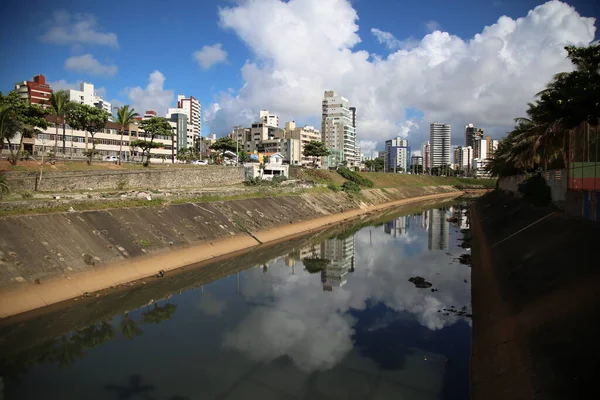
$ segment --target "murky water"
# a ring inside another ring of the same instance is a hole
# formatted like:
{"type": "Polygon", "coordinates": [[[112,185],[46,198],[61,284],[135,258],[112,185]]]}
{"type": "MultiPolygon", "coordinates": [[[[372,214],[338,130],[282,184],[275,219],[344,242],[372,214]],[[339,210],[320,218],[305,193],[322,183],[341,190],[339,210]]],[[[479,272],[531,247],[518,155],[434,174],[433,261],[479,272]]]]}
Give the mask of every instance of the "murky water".
{"type": "MultiPolygon", "coordinates": [[[[5,399],[407,399],[465,399],[469,398],[470,322],[470,268],[456,260],[466,251],[461,247],[462,229],[468,229],[468,221],[461,208],[455,205],[403,216],[386,216],[382,225],[346,229],[327,239],[313,238],[255,267],[251,257],[247,257],[247,269],[215,281],[150,304],[35,346],[3,360],[1,364],[5,399]]],[[[96,306],[87,305],[91,314],[96,306]]]]}

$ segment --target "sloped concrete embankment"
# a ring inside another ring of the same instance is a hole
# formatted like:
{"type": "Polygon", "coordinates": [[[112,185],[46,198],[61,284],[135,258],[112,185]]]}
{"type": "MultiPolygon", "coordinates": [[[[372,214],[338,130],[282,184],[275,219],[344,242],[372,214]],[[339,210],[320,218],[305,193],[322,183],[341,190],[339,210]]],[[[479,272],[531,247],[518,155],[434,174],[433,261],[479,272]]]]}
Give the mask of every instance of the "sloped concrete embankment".
{"type": "Polygon", "coordinates": [[[408,199],[416,200],[455,196],[462,193],[451,187],[411,187],[407,188],[382,190],[376,189],[363,191],[361,196],[351,199],[343,192],[313,193],[301,195],[207,203],[172,205],[162,208],[137,208],[0,218],[0,316],[12,315],[58,302],[72,297],[156,274],[160,270],[169,270],[226,254],[328,226],[382,206],[408,199]]]}
{"type": "Polygon", "coordinates": [[[600,224],[567,218],[562,212],[548,208],[535,208],[520,199],[497,191],[481,197],[472,209],[473,250],[472,279],[473,328],[472,372],[472,399],[533,399],[600,398],[595,376],[600,366],[595,355],[600,354],[598,338],[600,334],[600,275],[598,251],[600,236],[600,224]]]}

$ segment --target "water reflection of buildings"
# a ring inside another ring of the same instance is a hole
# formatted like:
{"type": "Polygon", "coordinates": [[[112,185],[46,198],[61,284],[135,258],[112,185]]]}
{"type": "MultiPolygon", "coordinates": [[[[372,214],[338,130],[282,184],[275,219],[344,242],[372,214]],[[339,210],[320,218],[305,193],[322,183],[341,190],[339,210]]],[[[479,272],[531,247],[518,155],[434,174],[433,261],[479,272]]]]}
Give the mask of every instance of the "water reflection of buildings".
{"type": "Polygon", "coordinates": [[[347,281],[347,274],[354,271],[355,242],[353,234],[352,236],[344,239],[338,238],[329,239],[321,243],[321,258],[330,260],[329,265],[322,271],[321,278],[324,291],[332,291],[334,287],[342,287],[347,281]]]}
{"type": "Polygon", "coordinates": [[[447,221],[446,208],[441,209],[431,209],[426,212],[428,221],[428,246],[429,250],[442,250],[449,247],[449,222],[447,221]]]}
{"type": "Polygon", "coordinates": [[[399,236],[405,234],[410,227],[411,221],[408,216],[402,216],[386,222],[384,225],[384,232],[393,236],[394,237],[399,236]]]}

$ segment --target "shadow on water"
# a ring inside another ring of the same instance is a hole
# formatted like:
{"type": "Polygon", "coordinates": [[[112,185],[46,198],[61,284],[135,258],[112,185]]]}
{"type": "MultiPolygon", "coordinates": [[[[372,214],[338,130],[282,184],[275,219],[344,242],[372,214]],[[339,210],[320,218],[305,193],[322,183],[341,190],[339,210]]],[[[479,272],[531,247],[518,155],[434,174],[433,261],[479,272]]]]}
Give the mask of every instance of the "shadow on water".
{"type": "MultiPolygon", "coordinates": [[[[122,385],[111,383],[105,385],[103,389],[115,395],[115,399],[120,400],[134,399],[155,400],[162,399],[151,394],[158,390],[154,385],[143,383],[142,377],[139,375],[132,375],[127,384],[122,385]]],[[[174,395],[167,398],[167,400],[191,400],[190,398],[178,395],[174,395]]]]}
{"type": "MultiPolygon", "coordinates": [[[[57,364],[62,368],[71,366],[79,359],[83,358],[89,350],[99,347],[116,338],[115,329],[109,322],[105,321],[80,330],[73,331],[12,356],[2,358],[0,362],[0,376],[4,376],[8,381],[19,381],[19,376],[27,373],[30,366],[45,363],[57,364]]],[[[170,320],[178,306],[169,302],[163,305],[155,304],[142,314],[142,320],[135,320],[126,312],[118,325],[122,336],[130,340],[143,334],[143,330],[139,325],[144,323],[149,324],[156,324],[170,320]]]]}

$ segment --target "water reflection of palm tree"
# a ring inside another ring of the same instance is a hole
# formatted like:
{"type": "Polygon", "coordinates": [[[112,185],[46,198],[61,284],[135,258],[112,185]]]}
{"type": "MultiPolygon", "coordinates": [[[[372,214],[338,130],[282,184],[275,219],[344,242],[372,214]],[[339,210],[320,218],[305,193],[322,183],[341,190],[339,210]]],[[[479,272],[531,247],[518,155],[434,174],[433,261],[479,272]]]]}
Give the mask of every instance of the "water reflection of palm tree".
{"type": "Polygon", "coordinates": [[[157,324],[163,321],[170,319],[178,306],[174,304],[168,303],[163,306],[159,306],[158,304],[155,304],[153,309],[143,314],[143,322],[148,323],[153,323],[157,324]]]}
{"type": "Polygon", "coordinates": [[[80,341],[85,348],[94,348],[103,344],[113,339],[114,337],[114,332],[112,326],[105,321],[98,325],[93,325],[84,329],[84,330],[77,332],[77,340],[80,341]]]}
{"type": "Polygon", "coordinates": [[[73,364],[76,358],[83,356],[83,348],[82,343],[78,341],[67,335],[63,335],[60,340],[58,340],[55,348],[52,355],[53,361],[58,362],[61,367],[64,367],[73,364]]]}
{"type": "Polygon", "coordinates": [[[137,336],[141,335],[144,331],[138,327],[138,322],[130,318],[129,314],[125,313],[120,325],[122,334],[130,340],[137,336]]]}

